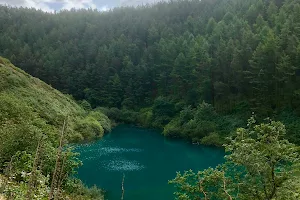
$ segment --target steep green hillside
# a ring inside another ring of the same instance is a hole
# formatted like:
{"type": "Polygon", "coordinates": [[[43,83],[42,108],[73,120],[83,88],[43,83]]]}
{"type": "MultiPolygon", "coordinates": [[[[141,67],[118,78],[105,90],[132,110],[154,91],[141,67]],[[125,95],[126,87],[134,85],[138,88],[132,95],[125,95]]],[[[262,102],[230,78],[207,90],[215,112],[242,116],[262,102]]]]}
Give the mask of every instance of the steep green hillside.
{"type": "MultiPolygon", "coordinates": [[[[7,168],[10,168],[9,176],[16,177],[22,172],[30,173],[33,169],[33,161],[36,156],[36,151],[39,141],[41,146],[38,159],[37,168],[41,173],[42,176],[47,176],[52,177],[56,159],[56,147],[58,147],[63,123],[66,122],[65,136],[63,140],[64,144],[85,140],[89,140],[103,136],[105,131],[110,131],[110,120],[103,114],[99,112],[89,112],[85,110],[69,97],[54,89],[40,80],[29,75],[16,67],[4,58],[0,57],[0,172],[7,173],[7,168]],[[19,164],[17,160],[23,160],[19,164]]],[[[64,174],[71,174],[74,168],[80,164],[73,153],[69,152],[65,154],[66,160],[66,166],[64,170],[64,174]]],[[[51,179],[45,185],[50,185],[51,179]]],[[[68,179],[63,179],[65,185],[68,179]]],[[[21,179],[26,183],[20,176],[17,182],[21,179]]]]}

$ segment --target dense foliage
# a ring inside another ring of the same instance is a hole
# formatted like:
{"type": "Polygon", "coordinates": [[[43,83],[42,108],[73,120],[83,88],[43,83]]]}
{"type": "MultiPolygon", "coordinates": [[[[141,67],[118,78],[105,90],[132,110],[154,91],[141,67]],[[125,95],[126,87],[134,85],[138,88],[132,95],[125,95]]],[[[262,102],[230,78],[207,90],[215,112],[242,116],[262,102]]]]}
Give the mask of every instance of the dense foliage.
{"type": "MultiPolygon", "coordinates": [[[[187,137],[198,143],[223,145],[225,136],[234,135],[225,148],[229,153],[225,164],[217,168],[195,173],[191,171],[180,174],[172,181],[178,189],[176,196],[181,199],[300,199],[299,179],[295,176],[299,163],[298,148],[283,138],[283,136],[300,145],[300,39],[300,0],[184,0],[157,3],[157,5],[134,8],[117,8],[107,12],[99,12],[95,10],[76,10],[47,13],[33,9],[0,6],[0,55],[6,57],[29,74],[15,67],[7,60],[0,58],[0,172],[6,175],[0,182],[10,182],[7,187],[0,187],[1,192],[23,199],[30,194],[33,178],[37,179],[35,190],[38,199],[46,197],[55,168],[61,129],[67,120],[65,143],[82,141],[100,137],[112,128],[107,116],[116,120],[145,126],[161,128],[166,136],[187,137]],[[287,133],[282,123],[272,121],[255,126],[253,117],[246,128],[240,128],[234,133],[236,127],[246,127],[245,120],[254,111],[260,121],[268,116],[286,123],[287,133]],[[73,100],[28,74],[39,78],[61,91],[70,94],[81,103],[79,107],[73,100]]],[[[64,178],[61,184],[65,192],[83,199],[95,199],[99,193],[98,189],[88,190],[75,180],[64,178]]],[[[64,148],[65,167],[63,176],[70,175],[80,163],[72,152],[64,148]]]]}
{"type": "Polygon", "coordinates": [[[283,138],[286,132],[285,127],[281,122],[270,121],[256,126],[253,116],[249,121],[247,129],[243,128],[237,129],[235,136],[230,139],[229,143],[225,145],[226,150],[228,153],[225,164],[221,165],[214,169],[210,168],[196,173],[192,171],[187,171],[182,174],[178,172],[176,178],[169,182],[176,186],[177,190],[176,195],[177,199],[185,200],[210,199],[226,199],[231,200],[238,199],[243,200],[256,199],[277,200],[286,199],[295,200],[300,198],[300,183],[299,176],[295,176],[299,173],[299,147],[289,142],[283,138]]]}
{"type": "MultiPolygon", "coordinates": [[[[81,10],[61,11],[55,14],[24,8],[0,7],[0,55],[7,57],[24,70],[50,84],[61,91],[71,94],[78,100],[86,100],[94,107],[101,106],[121,108],[124,121],[132,121],[165,129],[165,135],[183,135],[197,140],[205,136],[216,139],[226,131],[233,131],[237,126],[246,125],[230,119],[247,119],[253,111],[260,116],[278,118],[287,125],[289,139],[298,143],[300,90],[300,41],[300,0],[191,0],[163,2],[153,6],[144,6],[136,8],[116,8],[107,12],[99,12],[95,10],[81,10]],[[197,114],[200,104],[204,101],[212,105],[219,117],[209,124],[196,114],[192,116],[186,116],[187,109],[197,114]],[[224,114],[229,129],[219,130],[224,114]],[[199,120],[205,127],[194,124],[199,120]],[[182,134],[178,129],[184,130],[182,134]]],[[[85,129],[83,124],[79,129],[85,129]]]]}
{"type": "MultiPolygon", "coordinates": [[[[57,149],[61,136],[61,131],[64,121],[66,122],[65,134],[62,141],[65,146],[68,143],[94,139],[103,135],[105,131],[110,131],[111,128],[110,121],[106,116],[98,111],[90,112],[85,110],[69,97],[61,93],[38,79],[33,77],[12,65],[8,60],[0,57],[0,174],[5,174],[9,179],[4,186],[2,178],[0,176],[0,193],[4,192],[14,199],[34,199],[28,197],[27,191],[33,190],[30,187],[30,182],[36,182],[34,187],[35,199],[43,199],[47,197],[53,174],[57,158],[57,149]],[[32,180],[34,176],[35,181],[32,180]]],[[[68,176],[73,174],[75,169],[81,164],[76,155],[70,150],[66,148],[63,153],[63,173],[60,184],[68,191],[75,195],[71,188],[76,192],[76,187],[85,188],[79,184],[69,184],[68,176]]],[[[78,190],[80,196],[88,193],[88,192],[83,190],[78,190]]],[[[90,198],[87,194],[86,198],[90,198]]]]}

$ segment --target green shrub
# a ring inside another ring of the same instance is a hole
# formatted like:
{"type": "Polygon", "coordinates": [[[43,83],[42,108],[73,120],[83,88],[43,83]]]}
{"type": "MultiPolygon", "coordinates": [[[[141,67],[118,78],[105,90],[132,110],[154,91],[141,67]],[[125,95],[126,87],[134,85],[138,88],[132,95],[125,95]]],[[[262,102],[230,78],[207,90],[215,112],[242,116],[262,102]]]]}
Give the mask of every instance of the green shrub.
{"type": "Polygon", "coordinates": [[[175,118],[169,122],[165,127],[164,125],[163,134],[166,136],[176,137],[177,136],[182,137],[183,135],[183,131],[180,123],[179,118],[175,118]]]}
{"type": "Polygon", "coordinates": [[[104,191],[94,186],[90,188],[86,187],[79,179],[71,178],[70,180],[69,178],[65,186],[65,190],[68,195],[74,200],[90,200],[88,199],[95,200],[103,200],[104,198],[104,191]]]}
{"type": "Polygon", "coordinates": [[[204,137],[200,140],[201,144],[207,145],[220,146],[220,147],[222,146],[224,142],[220,137],[218,133],[212,132],[214,133],[211,133],[208,135],[204,137]]]}
{"type": "Polygon", "coordinates": [[[138,114],[137,112],[125,109],[121,109],[123,110],[120,110],[119,119],[119,121],[130,124],[136,123],[137,121],[138,114]]]}
{"type": "Polygon", "coordinates": [[[137,118],[137,122],[141,125],[145,127],[151,127],[152,122],[153,118],[153,116],[152,109],[150,108],[145,108],[140,110],[138,115],[137,118]]]}
{"type": "Polygon", "coordinates": [[[99,111],[106,115],[109,119],[112,119],[118,121],[120,117],[119,114],[120,116],[120,110],[117,108],[112,108],[102,107],[98,107],[94,110],[97,111],[99,111]]]}
{"type": "Polygon", "coordinates": [[[92,109],[92,108],[89,102],[85,100],[81,100],[83,101],[79,101],[79,105],[85,110],[87,111],[91,111],[92,109]]]}
{"type": "Polygon", "coordinates": [[[79,132],[83,137],[86,140],[91,140],[95,138],[99,138],[103,136],[104,132],[104,130],[102,126],[101,127],[101,123],[94,118],[90,116],[88,116],[83,119],[80,119],[77,123],[75,129],[75,131],[79,132]]]}
{"type": "Polygon", "coordinates": [[[104,114],[102,112],[98,111],[93,111],[89,112],[88,116],[93,118],[97,120],[101,125],[103,128],[105,132],[111,132],[112,127],[110,119],[104,114]]]}

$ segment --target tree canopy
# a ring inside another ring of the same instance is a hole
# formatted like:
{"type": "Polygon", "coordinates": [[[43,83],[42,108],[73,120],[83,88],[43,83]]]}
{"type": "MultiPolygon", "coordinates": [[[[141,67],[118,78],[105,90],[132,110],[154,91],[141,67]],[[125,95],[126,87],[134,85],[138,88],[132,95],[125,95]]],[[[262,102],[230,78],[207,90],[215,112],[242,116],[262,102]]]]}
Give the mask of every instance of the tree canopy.
{"type": "MultiPolygon", "coordinates": [[[[225,132],[232,132],[235,128],[246,125],[230,119],[247,119],[254,111],[260,118],[271,117],[282,121],[287,125],[288,137],[292,142],[300,143],[298,132],[299,128],[300,78],[300,44],[299,40],[300,32],[300,0],[201,0],[166,1],[150,6],[128,7],[116,8],[107,12],[100,12],[96,10],[65,10],[55,13],[46,13],[34,9],[0,6],[0,54],[8,58],[15,64],[32,75],[39,78],[61,91],[72,95],[75,99],[88,101],[92,107],[113,107],[122,110],[117,118],[127,122],[131,121],[165,129],[165,133],[171,136],[179,136],[173,133],[177,128],[194,127],[192,132],[198,132],[192,121],[179,122],[178,118],[186,109],[197,110],[201,101],[210,104],[219,115],[235,115],[226,119],[226,130],[219,130],[222,120],[216,121],[200,134],[188,133],[184,135],[195,140],[208,136],[212,138],[225,132]],[[139,112],[139,116],[135,117],[130,112],[139,112]]],[[[194,116],[194,124],[201,118],[194,116]]]]}
{"type": "Polygon", "coordinates": [[[72,94],[75,98],[88,100],[94,106],[125,107],[135,109],[151,105],[157,97],[164,96],[176,101],[181,101],[189,105],[196,105],[203,100],[214,105],[218,111],[231,111],[242,102],[246,101],[251,109],[256,110],[263,114],[269,114],[276,109],[288,108],[296,108],[299,102],[298,88],[299,82],[299,13],[300,5],[298,0],[277,1],[247,0],[226,0],[204,1],[193,0],[189,1],[180,1],[162,2],[152,6],[141,6],[137,8],[116,8],[108,12],[99,12],[95,10],[81,10],[61,11],[56,14],[46,13],[32,9],[0,6],[0,28],[1,32],[0,43],[0,53],[18,66],[33,75],[40,78],[60,90],[72,94]]]}
{"type": "Polygon", "coordinates": [[[299,147],[287,141],[284,137],[286,132],[285,127],[281,122],[271,121],[259,125],[255,125],[255,120],[253,117],[248,120],[248,128],[241,128],[237,129],[235,136],[230,139],[229,143],[224,145],[228,155],[225,156],[226,162],[214,169],[210,168],[200,172],[187,171],[182,174],[178,172],[176,178],[169,182],[177,187],[177,192],[175,192],[177,199],[185,200],[212,199],[226,199],[230,200],[237,199],[245,200],[252,199],[264,199],[268,200],[281,199],[299,199],[300,195],[300,185],[298,173],[299,173],[299,147]]]}

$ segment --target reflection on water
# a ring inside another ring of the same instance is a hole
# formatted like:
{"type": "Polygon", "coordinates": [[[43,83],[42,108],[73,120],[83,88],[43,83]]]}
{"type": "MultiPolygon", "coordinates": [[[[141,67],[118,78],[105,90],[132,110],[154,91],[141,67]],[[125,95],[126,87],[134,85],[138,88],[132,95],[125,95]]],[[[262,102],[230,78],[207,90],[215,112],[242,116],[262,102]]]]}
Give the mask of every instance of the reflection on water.
{"type": "Polygon", "coordinates": [[[128,152],[139,152],[143,151],[142,149],[132,148],[129,149],[116,147],[100,147],[96,149],[92,148],[93,149],[89,148],[92,146],[85,145],[83,146],[80,147],[82,148],[77,148],[78,151],[80,149],[80,153],[83,155],[85,154],[89,154],[90,151],[94,156],[86,156],[88,157],[81,156],[81,160],[94,159],[96,159],[102,156],[110,154],[118,154],[128,152]]]}
{"type": "Polygon", "coordinates": [[[144,168],[145,167],[138,162],[139,161],[131,160],[113,160],[106,162],[103,164],[104,168],[110,171],[136,171],[140,170],[144,168]]]}

